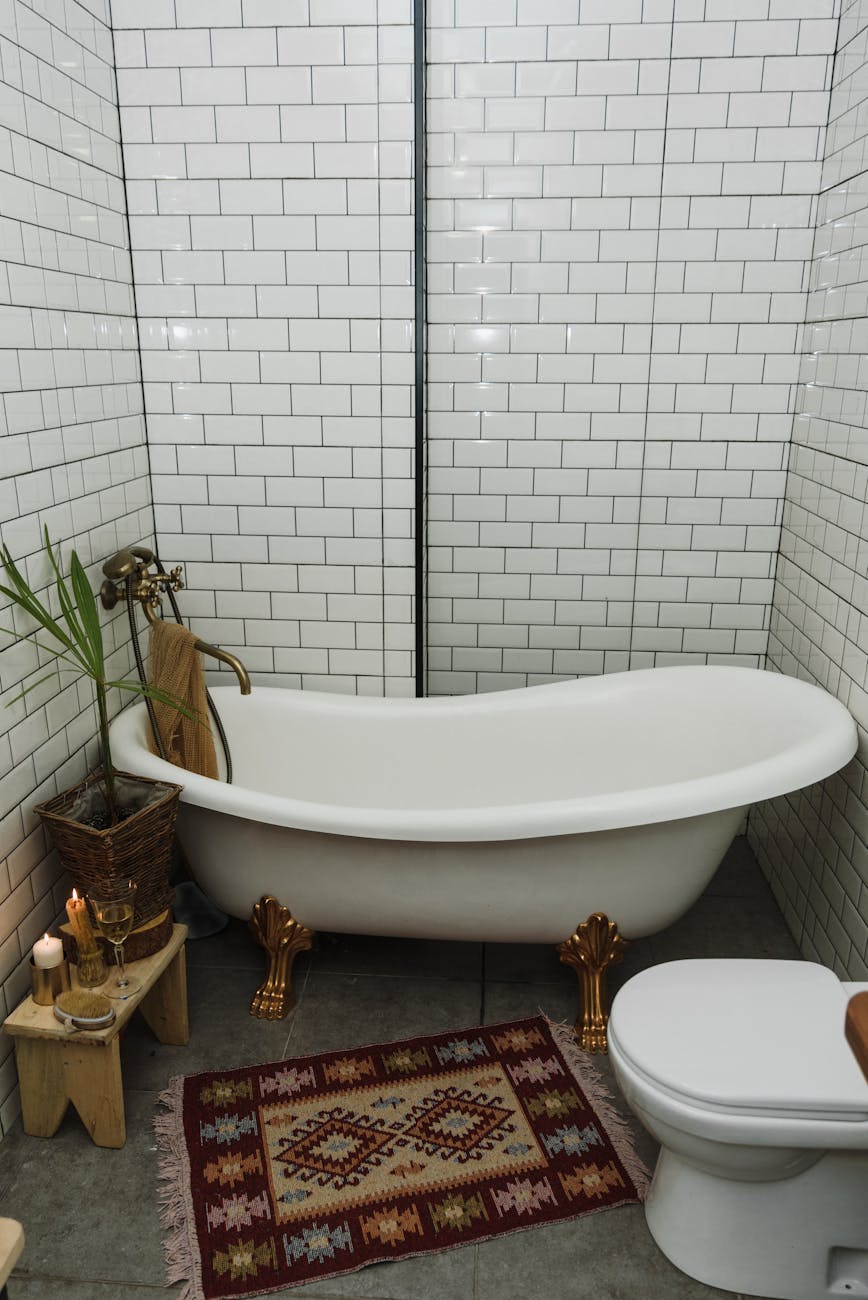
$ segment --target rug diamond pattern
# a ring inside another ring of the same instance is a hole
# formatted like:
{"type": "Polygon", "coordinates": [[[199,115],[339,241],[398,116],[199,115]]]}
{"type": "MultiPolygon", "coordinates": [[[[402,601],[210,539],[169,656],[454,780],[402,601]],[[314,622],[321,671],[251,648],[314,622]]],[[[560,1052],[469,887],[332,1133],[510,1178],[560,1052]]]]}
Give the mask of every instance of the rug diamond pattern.
{"type": "Polygon", "coordinates": [[[432,1103],[406,1131],[407,1136],[417,1141],[417,1146],[423,1150],[442,1150],[470,1154],[481,1149],[480,1144],[496,1130],[503,1127],[513,1113],[511,1109],[489,1103],[485,1104],[458,1097],[434,1098],[432,1103]]]}
{"type": "Polygon", "coordinates": [[[338,1213],[397,1193],[418,1192],[451,1186],[457,1176],[466,1181],[545,1165],[546,1160],[509,1078],[500,1062],[488,1062],[430,1075],[346,1091],[337,1107],[332,1094],[319,1093],[287,1103],[271,1103],[260,1108],[261,1129],[266,1139],[274,1201],[280,1223],[308,1217],[313,1213],[338,1213]]]}
{"type": "Polygon", "coordinates": [[[340,1186],[348,1177],[361,1174],[371,1166],[371,1158],[394,1141],[394,1134],[363,1126],[349,1118],[329,1117],[297,1141],[281,1140],[279,1153],[274,1158],[279,1162],[316,1174],[340,1186]]]}

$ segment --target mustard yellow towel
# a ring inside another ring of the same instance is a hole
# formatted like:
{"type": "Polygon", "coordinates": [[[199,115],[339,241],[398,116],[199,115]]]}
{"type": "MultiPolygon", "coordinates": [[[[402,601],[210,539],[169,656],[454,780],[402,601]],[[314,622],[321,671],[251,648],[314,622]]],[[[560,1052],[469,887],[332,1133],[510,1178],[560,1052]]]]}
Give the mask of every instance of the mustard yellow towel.
{"type": "Polygon", "coordinates": [[[205,684],[200,655],[196,648],[196,636],[185,627],[173,621],[159,619],[151,626],[149,674],[152,683],[187,704],[195,716],[188,718],[171,706],[154,701],[153,707],[168,761],[191,772],[216,779],[219,775],[216,753],[208,713],[205,684]]]}

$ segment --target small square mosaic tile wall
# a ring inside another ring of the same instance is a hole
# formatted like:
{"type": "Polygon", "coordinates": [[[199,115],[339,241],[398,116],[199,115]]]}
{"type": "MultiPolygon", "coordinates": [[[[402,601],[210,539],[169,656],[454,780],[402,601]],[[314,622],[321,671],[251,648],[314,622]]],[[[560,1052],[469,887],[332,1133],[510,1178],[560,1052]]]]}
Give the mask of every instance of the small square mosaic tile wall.
{"type": "Polygon", "coordinates": [[[119,90],[157,526],[163,557],[186,564],[185,610],[200,635],[241,653],[250,671],[274,684],[374,694],[413,693],[412,179],[412,11],[408,0],[112,0],[119,90]]]}
{"type": "Polygon", "coordinates": [[[807,791],[763,805],[750,816],[750,837],[785,915],[805,954],[855,979],[868,979],[868,780],[865,773],[868,748],[868,552],[866,522],[868,491],[868,414],[866,408],[868,333],[868,273],[866,269],[866,208],[868,204],[868,2],[856,0],[842,10],[813,261],[804,357],[798,394],[771,625],[768,666],[822,685],[846,704],[858,723],[860,742],[857,758],[841,775],[807,791]]]}
{"type": "MultiPolygon", "coordinates": [[[[153,533],[110,27],[106,0],[0,0],[0,535],[35,585],[48,577],[41,554],[43,525],[66,556],[74,543],[95,582],[103,560],[117,550],[153,533]]],[[[28,990],[31,945],[56,918],[66,893],[32,806],[80,779],[96,763],[95,717],[90,689],[66,679],[46,681],[24,700],[12,700],[46,673],[29,651],[6,646],[0,665],[0,1017],[28,990]]],[[[0,1123],[5,1131],[19,1109],[11,1040],[0,1038],[0,1123]]],[[[107,639],[119,674],[130,667],[125,617],[107,622],[107,639]]],[[[12,611],[2,608],[0,626],[10,627],[12,611]]]]}

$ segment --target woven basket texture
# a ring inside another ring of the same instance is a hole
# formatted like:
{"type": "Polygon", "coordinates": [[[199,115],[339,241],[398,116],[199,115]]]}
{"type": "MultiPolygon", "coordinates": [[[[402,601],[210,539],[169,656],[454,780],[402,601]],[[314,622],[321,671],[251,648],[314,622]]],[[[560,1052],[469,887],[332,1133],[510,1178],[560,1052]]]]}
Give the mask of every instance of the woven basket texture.
{"type": "Polygon", "coordinates": [[[83,790],[101,779],[101,773],[95,772],[81,785],[66,791],[36,808],[63,863],[79,892],[97,896],[107,886],[131,880],[138,885],[133,927],[144,925],[172,905],[173,892],[169,880],[180,786],[155,781],[116,770],[117,775],[146,786],[157,786],[166,791],[161,797],[114,826],[98,829],[70,819],[66,814],[83,790]]]}

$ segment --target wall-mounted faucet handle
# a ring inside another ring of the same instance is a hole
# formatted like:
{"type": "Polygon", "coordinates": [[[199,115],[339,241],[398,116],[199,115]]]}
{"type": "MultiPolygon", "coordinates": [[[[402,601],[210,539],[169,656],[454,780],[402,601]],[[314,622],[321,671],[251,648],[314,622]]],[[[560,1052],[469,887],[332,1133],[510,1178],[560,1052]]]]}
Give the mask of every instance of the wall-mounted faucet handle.
{"type": "Polygon", "coordinates": [[[177,565],[171,569],[168,575],[168,586],[171,590],[176,591],[184,589],[184,582],[182,577],[183,565],[177,565]]]}
{"type": "Polygon", "coordinates": [[[165,586],[162,576],[148,573],[146,569],[142,567],[138,579],[133,586],[132,594],[146,606],[160,604],[160,592],[165,586]]]}
{"type": "Polygon", "coordinates": [[[113,609],[121,599],[125,598],[125,591],[123,587],[118,587],[112,579],[106,578],[101,585],[99,591],[99,595],[103,608],[107,610],[113,609]]]}

